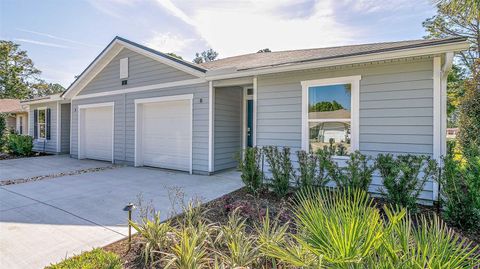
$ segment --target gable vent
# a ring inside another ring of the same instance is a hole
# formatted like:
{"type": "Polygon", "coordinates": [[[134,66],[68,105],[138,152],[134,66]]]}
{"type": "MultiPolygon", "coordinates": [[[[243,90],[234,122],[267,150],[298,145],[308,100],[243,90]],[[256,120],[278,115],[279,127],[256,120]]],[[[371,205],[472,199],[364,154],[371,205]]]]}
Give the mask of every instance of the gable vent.
{"type": "Polygon", "coordinates": [[[128,78],[128,58],[124,58],[120,59],[120,79],[124,79],[128,78]]]}

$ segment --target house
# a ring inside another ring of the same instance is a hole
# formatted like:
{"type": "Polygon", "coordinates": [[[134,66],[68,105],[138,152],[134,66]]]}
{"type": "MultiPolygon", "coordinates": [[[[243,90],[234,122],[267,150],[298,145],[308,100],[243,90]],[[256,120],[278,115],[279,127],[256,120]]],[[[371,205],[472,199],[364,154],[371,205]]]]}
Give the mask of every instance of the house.
{"type": "Polygon", "coordinates": [[[14,132],[18,134],[28,134],[28,110],[21,105],[20,100],[16,99],[0,99],[0,114],[6,114],[6,126],[8,131],[14,132]]]}
{"type": "MultiPolygon", "coordinates": [[[[465,38],[392,42],[325,48],[246,54],[196,65],[170,56],[117,36],[69,87],[63,94],[25,102],[30,108],[30,134],[35,137],[35,149],[68,154],[73,158],[87,158],[137,166],[151,166],[186,171],[192,173],[209,174],[236,166],[235,155],[244,147],[273,145],[291,147],[293,152],[300,149],[309,150],[330,139],[351,151],[359,150],[365,154],[392,153],[397,154],[408,153],[429,155],[437,159],[446,152],[446,78],[455,52],[464,50],[469,46],[465,38]]],[[[420,198],[427,200],[437,200],[438,186],[433,182],[427,182],[420,198]]],[[[371,189],[376,191],[380,185],[380,179],[375,177],[371,189]]],[[[345,160],[346,156],[337,156],[339,161],[345,160]]]]}

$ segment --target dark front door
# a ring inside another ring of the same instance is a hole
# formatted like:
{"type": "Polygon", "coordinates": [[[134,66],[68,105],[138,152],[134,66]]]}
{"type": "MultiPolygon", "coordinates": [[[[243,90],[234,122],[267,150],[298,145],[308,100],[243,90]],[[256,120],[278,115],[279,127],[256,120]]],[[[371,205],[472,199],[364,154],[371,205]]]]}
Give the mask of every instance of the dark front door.
{"type": "Polygon", "coordinates": [[[247,138],[247,146],[249,147],[253,147],[253,100],[247,100],[247,134],[246,132],[247,138]]]}

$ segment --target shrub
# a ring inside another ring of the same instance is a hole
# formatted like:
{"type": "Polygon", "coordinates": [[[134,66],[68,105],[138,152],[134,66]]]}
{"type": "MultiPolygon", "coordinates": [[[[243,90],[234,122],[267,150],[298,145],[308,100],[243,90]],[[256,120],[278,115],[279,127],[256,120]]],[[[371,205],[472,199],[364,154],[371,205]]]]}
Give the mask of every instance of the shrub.
{"type": "Polygon", "coordinates": [[[459,160],[455,160],[455,154],[453,151],[455,144],[450,142],[448,149],[448,153],[443,159],[443,168],[440,180],[442,199],[444,206],[444,215],[445,219],[455,226],[467,230],[476,230],[480,229],[480,156],[474,156],[470,154],[465,155],[464,164],[459,160]]]}
{"type": "Polygon", "coordinates": [[[318,172],[317,185],[320,186],[324,186],[330,181],[328,173],[328,169],[332,163],[331,156],[331,154],[326,150],[317,150],[316,154],[318,161],[318,172]]]}
{"type": "Polygon", "coordinates": [[[427,156],[405,155],[401,155],[395,158],[390,154],[379,154],[376,159],[376,165],[382,178],[383,184],[383,188],[379,189],[383,197],[384,197],[390,202],[400,206],[409,208],[411,210],[416,210],[416,202],[425,184],[428,179],[437,180],[438,170],[436,161],[427,156]]]}
{"type": "Polygon", "coordinates": [[[290,157],[290,148],[284,146],[280,151],[277,147],[269,146],[264,148],[264,152],[269,166],[269,170],[273,176],[270,180],[270,185],[274,192],[278,197],[284,197],[288,192],[289,188],[291,179],[295,178],[295,175],[290,157]]]}
{"type": "Polygon", "coordinates": [[[314,154],[308,153],[302,150],[303,151],[297,151],[297,155],[299,166],[298,171],[297,182],[297,186],[302,187],[311,187],[315,185],[317,177],[317,156],[314,154]]]}
{"type": "Polygon", "coordinates": [[[52,265],[45,267],[48,269],[76,269],[80,268],[85,269],[119,269],[123,268],[122,262],[120,258],[116,254],[99,249],[94,249],[94,250],[87,252],[81,254],[65,260],[57,264],[52,265]]]}
{"type": "Polygon", "coordinates": [[[335,161],[330,159],[327,163],[327,167],[328,173],[331,179],[336,183],[337,187],[345,189],[346,188],[357,188],[362,190],[367,191],[372,180],[373,171],[376,170],[374,166],[369,164],[371,158],[366,156],[362,154],[358,151],[353,152],[355,153],[350,154],[349,158],[346,162],[346,167],[342,167],[338,165],[335,161]]]}
{"type": "Polygon", "coordinates": [[[130,224],[138,233],[141,237],[142,251],[143,260],[145,265],[154,264],[159,262],[161,257],[161,253],[166,250],[169,242],[169,238],[168,233],[173,230],[169,222],[162,223],[160,216],[160,212],[152,211],[152,219],[150,219],[148,215],[142,217],[141,223],[130,222],[130,224]]]}
{"type": "Polygon", "coordinates": [[[15,134],[9,134],[6,138],[6,144],[7,150],[11,153],[15,155],[24,156],[29,156],[32,154],[33,146],[33,138],[30,136],[21,135],[15,134]]]}
{"type": "Polygon", "coordinates": [[[263,183],[263,174],[261,168],[261,154],[262,154],[260,149],[256,147],[246,148],[243,152],[243,157],[241,156],[238,157],[239,168],[241,172],[241,178],[243,182],[246,186],[249,191],[254,194],[257,194],[263,183]]]}
{"type": "MultiPolygon", "coordinates": [[[[480,148],[480,98],[480,59],[477,59],[473,68],[474,71],[470,80],[466,81],[465,86],[465,92],[460,104],[459,129],[460,127],[458,138],[461,146],[464,151],[468,151],[473,148],[478,149],[480,148]]],[[[470,152],[463,152],[468,153],[470,152]]]]}
{"type": "Polygon", "coordinates": [[[209,261],[207,250],[207,248],[209,241],[207,235],[209,233],[205,225],[200,225],[196,227],[188,226],[190,227],[183,227],[175,231],[175,242],[163,259],[165,263],[164,268],[193,269],[207,268],[209,261]]]}
{"type": "Polygon", "coordinates": [[[6,114],[2,113],[0,113],[0,150],[1,152],[4,144],[4,138],[6,131],[6,114]]]}

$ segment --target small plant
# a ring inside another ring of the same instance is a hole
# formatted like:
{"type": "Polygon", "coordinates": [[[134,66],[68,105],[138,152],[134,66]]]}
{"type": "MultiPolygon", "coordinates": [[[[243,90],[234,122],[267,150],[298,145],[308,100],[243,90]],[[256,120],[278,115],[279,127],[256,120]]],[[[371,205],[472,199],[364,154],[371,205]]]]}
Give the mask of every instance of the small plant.
{"type": "Polygon", "coordinates": [[[318,161],[318,172],[317,185],[321,187],[325,186],[330,180],[329,178],[328,171],[329,168],[332,164],[331,154],[326,150],[318,150],[316,153],[318,161]]]}
{"type": "Polygon", "coordinates": [[[102,250],[98,248],[88,252],[85,252],[81,254],[65,260],[57,264],[51,265],[46,267],[46,269],[76,269],[80,268],[85,269],[123,269],[122,261],[119,256],[113,253],[102,250]]]}
{"type": "Polygon", "coordinates": [[[327,167],[328,173],[331,179],[336,183],[337,187],[343,189],[347,188],[360,189],[367,192],[372,180],[373,172],[376,166],[368,164],[372,159],[362,154],[358,151],[354,151],[356,152],[350,154],[349,158],[346,162],[347,165],[345,167],[338,165],[338,163],[330,159],[327,163],[327,167]]]}
{"type": "Polygon", "coordinates": [[[461,161],[455,159],[455,154],[453,151],[455,144],[450,142],[448,149],[448,153],[443,159],[443,164],[442,175],[440,179],[441,191],[443,199],[444,209],[443,213],[446,220],[454,226],[467,230],[476,230],[480,229],[480,156],[474,156],[467,154],[462,165],[461,161]]]}
{"type": "Polygon", "coordinates": [[[318,159],[315,154],[310,154],[302,150],[303,151],[297,151],[297,155],[299,166],[298,171],[297,182],[297,186],[302,187],[311,187],[315,185],[317,178],[317,163],[318,159]]]}
{"type": "Polygon", "coordinates": [[[160,216],[160,212],[152,211],[152,219],[150,219],[146,216],[142,217],[141,223],[136,223],[131,220],[130,224],[141,236],[142,253],[143,259],[145,265],[154,264],[160,261],[160,257],[162,252],[166,250],[169,243],[169,238],[168,234],[173,230],[169,222],[162,222],[160,216]]]}
{"type": "Polygon", "coordinates": [[[224,263],[230,268],[244,267],[245,268],[254,268],[260,256],[259,250],[256,244],[256,237],[246,234],[246,219],[242,219],[236,210],[229,215],[227,224],[220,227],[220,232],[217,238],[220,248],[216,252],[221,256],[224,263]]]}
{"type": "Polygon", "coordinates": [[[175,242],[162,259],[166,263],[164,268],[187,269],[195,269],[208,268],[209,259],[207,251],[208,239],[205,235],[209,233],[205,225],[200,225],[197,227],[184,227],[175,231],[175,242]]]}
{"type": "Polygon", "coordinates": [[[10,134],[6,136],[6,144],[7,150],[11,153],[15,155],[22,156],[29,156],[32,154],[33,146],[33,138],[30,136],[21,135],[15,134],[10,134]]]}
{"type": "Polygon", "coordinates": [[[272,177],[270,180],[270,185],[274,193],[279,197],[284,197],[288,192],[290,184],[291,179],[295,178],[295,175],[292,163],[290,157],[290,148],[284,146],[280,151],[277,147],[269,146],[264,148],[265,155],[267,160],[272,177]]]}
{"type": "Polygon", "coordinates": [[[249,191],[254,194],[257,194],[263,183],[263,174],[261,168],[261,155],[262,157],[261,149],[254,147],[250,148],[250,147],[243,150],[243,156],[239,155],[238,160],[239,168],[241,172],[241,178],[243,182],[246,186],[249,191]]]}
{"type": "Polygon", "coordinates": [[[376,166],[378,169],[383,181],[383,188],[380,189],[381,194],[391,203],[416,211],[417,200],[427,180],[437,180],[438,170],[436,161],[433,160],[426,156],[406,155],[401,155],[395,158],[390,154],[378,154],[376,161],[376,166]]]}

